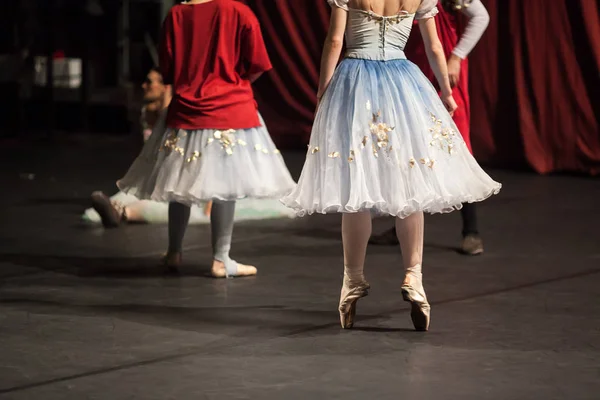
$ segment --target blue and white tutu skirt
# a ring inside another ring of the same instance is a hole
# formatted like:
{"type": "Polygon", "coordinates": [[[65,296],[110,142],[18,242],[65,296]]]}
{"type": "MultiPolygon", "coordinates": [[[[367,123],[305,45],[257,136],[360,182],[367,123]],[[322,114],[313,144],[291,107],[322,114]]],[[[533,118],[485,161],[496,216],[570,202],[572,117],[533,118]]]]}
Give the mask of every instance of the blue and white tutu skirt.
{"type": "Polygon", "coordinates": [[[481,201],[499,192],[501,185],[490,178],[481,168],[470,153],[454,123],[433,86],[416,65],[405,59],[382,61],[346,58],[339,65],[323,97],[315,118],[305,163],[298,186],[281,201],[300,215],[316,213],[350,213],[368,210],[403,218],[415,212],[442,213],[461,208],[461,204],[481,201]]]}
{"type": "Polygon", "coordinates": [[[191,130],[169,128],[153,132],[140,154],[124,177],[117,182],[117,186],[124,192],[143,199],[165,202],[176,201],[187,205],[200,204],[209,200],[233,200],[247,198],[279,198],[292,190],[295,185],[282,156],[272,140],[261,117],[261,126],[249,129],[229,130],[217,130],[213,129],[191,130]]]}

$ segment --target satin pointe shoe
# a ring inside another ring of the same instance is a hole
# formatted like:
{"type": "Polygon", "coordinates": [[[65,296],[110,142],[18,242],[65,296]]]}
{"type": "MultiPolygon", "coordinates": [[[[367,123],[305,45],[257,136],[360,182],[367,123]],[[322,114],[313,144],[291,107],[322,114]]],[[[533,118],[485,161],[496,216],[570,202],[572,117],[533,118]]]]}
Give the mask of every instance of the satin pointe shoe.
{"type": "Polygon", "coordinates": [[[411,303],[411,318],[414,326],[417,331],[426,331],[429,329],[430,319],[430,304],[428,303],[422,282],[422,274],[419,272],[410,271],[410,268],[406,274],[404,281],[401,288],[402,295],[404,300],[411,303]]]}
{"type": "Polygon", "coordinates": [[[351,282],[347,275],[345,273],[341,291],[339,307],[340,319],[341,325],[343,329],[350,329],[353,327],[356,310],[357,300],[368,295],[368,290],[370,286],[364,279],[362,282],[356,283],[351,282]]]}

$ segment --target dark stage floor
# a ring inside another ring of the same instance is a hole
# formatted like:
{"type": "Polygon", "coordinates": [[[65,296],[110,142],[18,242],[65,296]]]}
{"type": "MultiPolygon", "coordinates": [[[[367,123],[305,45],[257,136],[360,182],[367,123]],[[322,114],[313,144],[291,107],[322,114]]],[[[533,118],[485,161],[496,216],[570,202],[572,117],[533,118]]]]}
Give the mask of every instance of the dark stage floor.
{"type": "MultiPolygon", "coordinates": [[[[235,230],[234,257],[258,265],[259,277],[219,281],[204,277],[210,258],[208,227],[191,227],[187,238],[186,267],[180,277],[166,277],[154,266],[166,240],[166,226],[131,226],[111,231],[83,226],[78,219],[93,189],[112,191],[112,182],[121,175],[135,151],[133,145],[121,139],[73,141],[60,145],[3,143],[0,147],[2,179],[0,249],[0,399],[394,399],[600,399],[600,214],[600,182],[596,179],[569,176],[541,177],[526,173],[491,171],[505,185],[502,194],[480,206],[480,219],[487,252],[483,257],[467,258],[458,254],[460,214],[427,217],[424,271],[432,309],[431,332],[415,333],[399,290],[403,273],[397,248],[370,247],[366,272],[372,288],[370,296],[360,301],[355,330],[343,332],[339,327],[337,310],[342,268],[339,216],[239,224],[235,230]]],[[[286,154],[293,170],[297,174],[303,154],[286,154]]],[[[385,220],[377,220],[374,228],[379,232],[388,226],[385,220]]]]}

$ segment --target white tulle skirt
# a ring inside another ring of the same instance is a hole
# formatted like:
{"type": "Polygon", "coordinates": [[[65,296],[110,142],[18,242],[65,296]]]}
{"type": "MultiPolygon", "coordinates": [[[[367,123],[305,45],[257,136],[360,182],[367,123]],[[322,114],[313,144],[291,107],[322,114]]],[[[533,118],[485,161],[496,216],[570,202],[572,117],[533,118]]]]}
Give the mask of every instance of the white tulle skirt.
{"type": "Polygon", "coordinates": [[[186,204],[200,204],[209,200],[234,200],[246,198],[278,198],[290,192],[296,186],[280,153],[276,148],[265,126],[261,117],[261,127],[239,130],[190,130],[167,128],[163,134],[153,133],[125,176],[116,183],[123,192],[133,195],[138,198],[163,202],[175,201],[186,204]]]}
{"type": "Polygon", "coordinates": [[[282,198],[282,202],[300,215],[316,213],[351,212],[370,210],[377,213],[405,217],[415,212],[442,213],[461,208],[462,203],[480,201],[499,192],[501,185],[490,178],[481,168],[472,156],[433,86],[416,66],[408,60],[374,61],[358,59],[345,59],[338,67],[323,98],[315,119],[305,164],[297,187],[288,195],[282,198]]]}

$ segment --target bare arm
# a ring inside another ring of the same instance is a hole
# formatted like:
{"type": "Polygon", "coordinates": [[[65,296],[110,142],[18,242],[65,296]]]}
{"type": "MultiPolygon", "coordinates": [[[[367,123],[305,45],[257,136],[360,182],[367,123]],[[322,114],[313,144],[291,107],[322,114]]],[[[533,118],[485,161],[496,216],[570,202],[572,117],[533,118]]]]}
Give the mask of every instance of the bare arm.
{"type": "Polygon", "coordinates": [[[340,57],[343,45],[344,36],[347,20],[347,11],[344,10],[338,7],[333,7],[330,22],[330,26],[323,50],[320,69],[320,76],[319,87],[317,95],[318,99],[322,97],[326,90],[331,80],[340,57]]]}
{"type": "Polygon", "coordinates": [[[449,79],[446,61],[442,45],[439,39],[434,18],[426,18],[419,20],[419,26],[423,39],[427,56],[431,67],[441,88],[442,100],[451,114],[455,111],[457,107],[452,95],[452,90],[449,79]]]}

